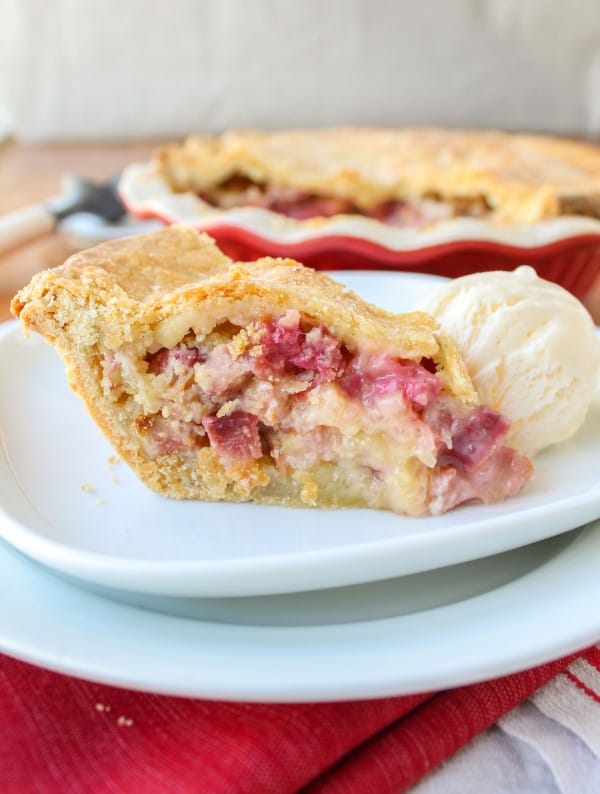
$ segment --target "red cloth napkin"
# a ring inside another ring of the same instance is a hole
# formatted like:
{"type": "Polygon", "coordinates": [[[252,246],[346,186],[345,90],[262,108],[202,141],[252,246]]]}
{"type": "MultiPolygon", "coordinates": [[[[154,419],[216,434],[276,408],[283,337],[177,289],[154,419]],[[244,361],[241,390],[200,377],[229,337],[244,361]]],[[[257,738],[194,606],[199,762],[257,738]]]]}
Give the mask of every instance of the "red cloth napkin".
{"type": "MultiPolygon", "coordinates": [[[[215,702],[141,693],[90,683],[40,669],[5,656],[0,657],[0,790],[13,793],[69,794],[73,792],[200,793],[280,794],[299,791],[324,794],[398,793],[405,790],[518,703],[524,700],[574,660],[575,655],[529,670],[488,682],[441,692],[353,702],[279,705],[215,702]]],[[[580,656],[598,666],[598,649],[585,650],[580,656]]]]}

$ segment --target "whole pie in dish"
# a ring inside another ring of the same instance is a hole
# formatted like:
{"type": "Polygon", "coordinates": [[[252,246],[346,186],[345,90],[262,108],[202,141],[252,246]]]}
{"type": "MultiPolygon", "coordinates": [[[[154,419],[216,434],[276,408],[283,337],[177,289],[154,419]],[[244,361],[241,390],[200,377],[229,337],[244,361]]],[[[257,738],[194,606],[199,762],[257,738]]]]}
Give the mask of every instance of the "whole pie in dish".
{"type": "Polygon", "coordinates": [[[581,215],[600,218],[600,148],[590,144],[551,137],[484,131],[470,131],[426,128],[395,130],[358,128],[275,132],[231,131],[218,136],[196,135],[180,144],[163,147],[154,158],[157,171],[175,192],[193,192],[208,204],[225,210],[240,207],[259,207],[303,222],[343,215],[362,215],[396,227],[419,227],[461,216],[481,218],[499,223],[522,224],[563,215],[581,215]]]}
{"type": "Polygon", "coordinates": [[[61,267],[38,274],[13,300],[13,313],[55,345],[66,363],[68,379],[117,451],[150,488],[169,497],[319,506],[369,506],[414,515],[439,514],[469,499],[492,503],[518,491],[531,474],[531,460],[503,444],[510,422],[478,401],[458,351],[429,315],[417,312],[396,316],[369,305],[328,277],[291,260],[267,259],[237,265],[220,252],[210,237],[177,225],[148,235],[107,243],[72,257],[61,267]]]}

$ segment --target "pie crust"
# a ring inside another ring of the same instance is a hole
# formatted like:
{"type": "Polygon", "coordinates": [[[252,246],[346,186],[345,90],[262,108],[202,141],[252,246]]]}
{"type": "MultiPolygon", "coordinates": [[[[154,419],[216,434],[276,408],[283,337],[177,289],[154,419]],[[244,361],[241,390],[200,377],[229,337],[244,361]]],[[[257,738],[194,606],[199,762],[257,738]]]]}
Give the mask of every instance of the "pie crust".
{"type": "Polygon", "coordinates": [[[254,263],[232,263],[209,237],[179,225],[150,234],[106,243],[72,257],[63,266],[39,274],[13,299],[12,312],[55,346],[65,363],[69,381],[114,447],[149,487],[169,497],[319,506],[368,506],[416,515],[442,512],[465,500],[495,501],[516,492],[532,473],[529,459],[503,445],[509,422],[479,403],[458,351],[429,315],[419,312],[395,316],[369,304],[328,277],[290,260],[264,258],[254,263]]]}
{"type": "Polygon", "coordinates": [[[218,136],[194,135],[181,144],[166,145],[156,153],[155,167],[175,191],[190,191],[227,208],[227,191],[241,179],[249,187],[248,200],[255,206],[252,185],[285,198],[295,194],[335,202],[321,211],[326,215],[354,212],[378,217],[394,201],[419,210],[426,201],[424,217],[403,219],[407,225],[420,225],[459,215],[473,215],[502,223],[527,223],[566,214],[600,217],[600,148],[591,144],[567,139],[490,131],[473,131],[428,128],[392,130],[367,128],[337,128],[275,132],[230,131],[218,136]]]}

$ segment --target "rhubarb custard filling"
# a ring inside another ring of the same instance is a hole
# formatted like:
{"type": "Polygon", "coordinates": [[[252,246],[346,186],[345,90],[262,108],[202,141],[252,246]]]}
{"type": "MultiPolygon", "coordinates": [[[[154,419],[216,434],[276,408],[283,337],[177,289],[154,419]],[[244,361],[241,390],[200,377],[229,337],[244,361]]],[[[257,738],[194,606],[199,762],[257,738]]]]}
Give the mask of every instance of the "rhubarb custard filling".
{"type": "Polygon", "coordinates": [[[307,220],[315,218],[330,218],[341,215],[358,215],[376,220],[391,226],[407,228],[417,228],[456,217],[482,217],[490,213],[491,209],[484,196],[445,199],[434,193],[418,198],[388,198],[366,206],[360,206],[347,198],[288,187],[256,182],[241,174],[229,178],[212,188],[197,191],[198,197],[212,206],[226,210],[243,207],[262,208],[296,220],[307,220]]]}
{"type": "Polygon", "coordinates": [[[102,385],[105,395],[120,406],[130,402],[134,424],[148,460],[175,454],[191,461],[200,456],[209,456],[239,494],[251,499],[254,492],[276,495],[281,488],[294,491],[302,503],[347,506],[363,504],[409,514],[440,514],[469,499],[492,503],[517,492],[532,472],[529,459],[502,444],[510,422],[486,406],[466,406],[446,391],[431,359],[415,362],[380,352],[349,348],[324,327],[291,308],[280,316],[266,316],[241,328],[226,321],[205,335],[189,330],[170,348],[151,345],[143,356],[127,346],[104,357],[102,385]]]}
{"type": "Polygon", "coordinates": [[[410,515],[437,515],[467,501],[494,502],[517,493],[533,471],[530,459],[503,444],[510,424],[504,417],[479,402],[458,348],[427,313],[392,314],[368,303],[331,278],[291,260],[267,258],[235,264],[208,237],[186,227],[170,227],[157,232],[107,243],[73,256],[64,266],[38,274],[13,300],[12,309],[26,327],[37,331],[55,346],[65,363],[69,381],[118,453],[150,489],[170,498],[255,502],[288,506],[373,507],[410,515]]]}

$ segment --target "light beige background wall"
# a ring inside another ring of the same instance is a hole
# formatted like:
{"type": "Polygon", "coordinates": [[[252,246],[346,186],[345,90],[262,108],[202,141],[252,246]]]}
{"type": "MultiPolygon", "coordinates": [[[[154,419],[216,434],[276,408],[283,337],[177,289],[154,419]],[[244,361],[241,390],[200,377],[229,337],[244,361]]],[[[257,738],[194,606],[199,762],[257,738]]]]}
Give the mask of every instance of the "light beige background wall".
{"type": "Polygon", "coordinates": [[[591,134],[600,134],[600,0],[313,0],[95,0],[0,0],[0,123],[25,139],[110,138],[129,136],[173,136],[200,129],[217,130],[234,125],[274,127],[352,123],[396,125],[428,123],[529,129],[591,134]]]}

